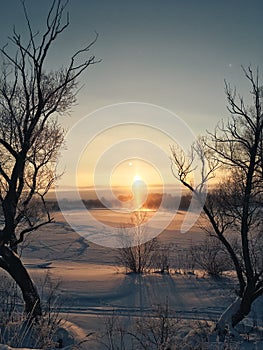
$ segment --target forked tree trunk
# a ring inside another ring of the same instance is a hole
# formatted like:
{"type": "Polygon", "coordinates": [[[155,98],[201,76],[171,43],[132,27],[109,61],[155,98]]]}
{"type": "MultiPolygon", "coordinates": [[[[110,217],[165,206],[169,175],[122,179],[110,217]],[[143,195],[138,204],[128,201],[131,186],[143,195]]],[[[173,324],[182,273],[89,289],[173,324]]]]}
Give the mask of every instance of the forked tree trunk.
{"type": "Polygon", "coordinates": [[[25,310],[29,317],[35,318],[42,315],[41,305],[39,296],[36,288],[26,269],[17,254],[12,251],[12,250],[5,246],[0,246],[0,267],[4,269],[14,280],[19,286],[22,292],[23,297],[25,304],[25,310]]]}
{"type": "Polygon", "coordinates": [[[239,333],[233,328],[238,324],[250,313],[252,304],[254,300],[253,295],[253,291],[247,287],[244,292],[243,298],[237,297],[235,300],[223,313],[218,321],[215,329],[220,336],[224,337],[228,329],[232,336],[239,336],[239,333]]]}
{"type": "Polygon", "coordinates": [[[239,334],[236,331],[233,327],[232,321],[233,317],[238,311],[240,308],[241,302],[241,298],[237,297],[233,303],[223,312],[218,321],[215,328],[216,333],[219,335],[221,341],[224,338],[228,329],[230,333],[235,336],[239,334]]]}
{"type": "Polygon", "coordinates": [[[250,313],[252,304],[254,300],[254,298],[255,286],[253,285],[249,287],[249,286],[246,287],[242,298],[240,304],[240,306],[236,312],[232,317],[232,326],[234,327],[239,323],[250,313]]]}

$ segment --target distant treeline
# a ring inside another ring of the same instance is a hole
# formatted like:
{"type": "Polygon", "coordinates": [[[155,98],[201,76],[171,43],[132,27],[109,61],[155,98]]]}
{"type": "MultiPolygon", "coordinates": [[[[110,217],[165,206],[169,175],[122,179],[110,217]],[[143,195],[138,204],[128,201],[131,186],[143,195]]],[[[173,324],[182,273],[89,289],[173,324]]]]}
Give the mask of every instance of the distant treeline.
{"type": "MultiPolygon", "coordinates": [[[[106,209],[107,207],[106,205],[102,203],[99,199],[90,199],[88,200],[82,200],[82,202],[87,209],[106,209]]],[[[63,208],[68,210],[75,209],[82,209],[81,203],[79,201],[73,200],[64,199],[63,201],[62,199],[63,204],[63,208]]],[[[55,200],[48,200],[47,202],[47,206],[50,212],[51,211],[60,211],[60,207],[57,201],[55,200]]]]}
{"type": "MultiPolygon", "coordinates": [[[[183,210],[187,210],[190,204],[192,196],[189,194],[182,195],[181,197],[169,194],[153,193],[149,193],[146,201],[143,205],[143,209],[149,209],[156,210],[159,208],[166,210],[177,210],[175,209],[183,210]]],[[[83,203],[87,209],[99,209],[116,208],[121,203],[118,201],[109,201],[104,198],[102,200],[98,199],[94,199],[82,200],[82,204],[83,203]]],[[[79,201],[65,199],[63,202],[63,208],[68,210],[73,209],[80,209],[81,207],[79,201]]],[[[60,208],[56,200],[50,200],[46,203],[50,211],[59,211],[60,208]]]]}
{"type": "Polygon", "coordinates": [[[143,208],[152,209],[156,209],[160,208],[169,210],[174,209],[187,210],[189,207],[191,200],[192,196],[189,194],[183,195],[180,197],[165,193],[164,194],[158,193],[150,193],[147,198],[146,202],[144,203],[143,208]]]}

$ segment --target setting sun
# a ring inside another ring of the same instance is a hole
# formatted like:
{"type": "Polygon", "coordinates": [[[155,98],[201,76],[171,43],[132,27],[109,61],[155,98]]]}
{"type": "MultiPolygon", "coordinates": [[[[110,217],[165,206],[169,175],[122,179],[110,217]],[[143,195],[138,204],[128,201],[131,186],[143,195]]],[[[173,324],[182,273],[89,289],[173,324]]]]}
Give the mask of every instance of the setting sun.
{"type": "Polygon", "coordinates": [[[137,174],[136,174],[133,179],[133,182],[140,181],[142,180],[141,176],[137,174]]]}
{"type": "Polygon", "coordinates": [[[140,209],[143,205],[147,199],[148,194],[148,190],[147,185],[137,173],[134,177],[132,186],[132,190],[134,202],[135,209],[140,209]]]}
{"type": "Polygon", "coordinates": [[[140,159],[136,159],[132,158],[134,159],[129,159],[119,163],[112,170],[110,176],[110,183],[108,184],[111,188],[116,187],[125,187],[130,188],[134,183],[142,181],[148,186],[157,185],[162,186],[163,181],[159,173],[154,166],[150,163],[140,159]]]}

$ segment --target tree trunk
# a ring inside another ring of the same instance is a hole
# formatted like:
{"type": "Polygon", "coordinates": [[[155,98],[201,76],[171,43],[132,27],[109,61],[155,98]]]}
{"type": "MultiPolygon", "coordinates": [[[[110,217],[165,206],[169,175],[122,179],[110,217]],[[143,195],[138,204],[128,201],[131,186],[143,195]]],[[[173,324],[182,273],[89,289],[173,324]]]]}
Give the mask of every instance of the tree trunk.
{"type": "Polygon", "coordinates": [[[251,287],[247,286],[244,292],[244,294],[241,300],[240,307],[232,317],[232,326],[234,327],[240,322],[250,313],[252,304],[254,300],[253,296],[255,291],[255,287],[253,284],[251,287]]]}
{"type": "Polygon", "coordinates": [[[233,328],[239,323],[250,313],[252,304],[254,300],[253,293],[254,289],[247,286],[245,290],[244,294],[242,298],[238,297],[235,300],[223,313],[218,321],[215,329],[218,333],[218,335],[224,337],[227,330],[234,336],[239,336],[238,332],[233,328]]]}
{"type": "Polygon", "coordinates": [[[17,254],[12,251],[12,250],[5,246],[0,246],[0,267],[9,273],[9,274],[15,281],[21,289],[23,297],[25,304],[25,310],[28,315],[33,318],[37,317],[42,315],[40,300],[37,290],[26,269],[17,254]]]}
{"type": "Polygon", "coordinates": [[[233,320],[232,322],[233,317],[238,311],[240,308],[241,302],[241,298],[237,297],[233,303],[226,309],[220,317],[216,325],[215,330],[217,332],[220,341],[223,340],[226,334],[227,330],[233,335],[236,336],[239,334],[234,330],[233,325],[233,320]]]}

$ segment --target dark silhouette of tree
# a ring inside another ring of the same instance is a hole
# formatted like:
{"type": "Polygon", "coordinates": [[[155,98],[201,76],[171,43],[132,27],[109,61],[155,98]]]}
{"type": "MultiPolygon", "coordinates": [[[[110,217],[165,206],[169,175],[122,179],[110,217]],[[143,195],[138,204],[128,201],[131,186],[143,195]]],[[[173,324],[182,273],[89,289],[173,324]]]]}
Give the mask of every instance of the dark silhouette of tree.
{"type": "Polygon", "coordinates": [[[68,1],[54,0],[51,6],[46,19],[46,27],[42,34],[33,30],[27,10],[22,0],[23,9],[28,31],[28,40],[23,40],[22,36],[14,29],[12,35],[9,39],[10,49],[8,44],[0,49],[2,56],[2,74],[0,80],[0,198],[4,223],[0,233],[0,266],[8,272],[21,288],[25,303],[26,312],[34,316],[41,315],[41,307],[38,293],[21,260],[16,253],[18,245],[22,242],[26,234],[52,221],[45,202],[45,197],[54,180],[54,169],[59,149],[63,142],[63,131],[57,120],[58,116],[67,112],[76,99],[77,78],[91,65],[96,63],[95,57],[88,54],[97,38],[96,33],[94,41],[84,48],[79,50],[70,57],[68,66],[55,70],[47,70],[46,66],[48,55],[57,38],[64,32],[69,25],[69,15],[64,12],[68,1]]]}
{"type": "Polygon", "coordinates": [[[203,207],[203,212],[209,224],[205,227],[209,234],[215,237],[221,242],[231,259],[236,272],[239,285],[235,302],[221,317],[217,325],[217,329],[220,333],[224,333],[226,325],[235,333],[233,328],[249,314],[252,304],[263,292],[263,263],[262,250],[263,244],[262,221],[263,163],[263,138],[262,87],[259,82],[259,72],[254,73],[249,66],[247,70],[243,68],[244,75],[250,84],[250,94],[252,98],[252,106],[248,107],[243,99],[229,84],[225,83],[225,91],[228,103],[228,109],[231,115],[226,122],[221,122],[213,132],[193,145],[189,156],[185,155],[178,146],[172,147],[172,169],[174,174],[184,186],[191,190],[203,207]],[[218,183],[205,199],[203,189],[206,184],[213,176],[215,171],[220,169],[218,183]],[[200,160],[199,164],[200,168],[201,180],[197,186],[193,185],[191,181],[193,169],[196,159],[200,160]]]}

